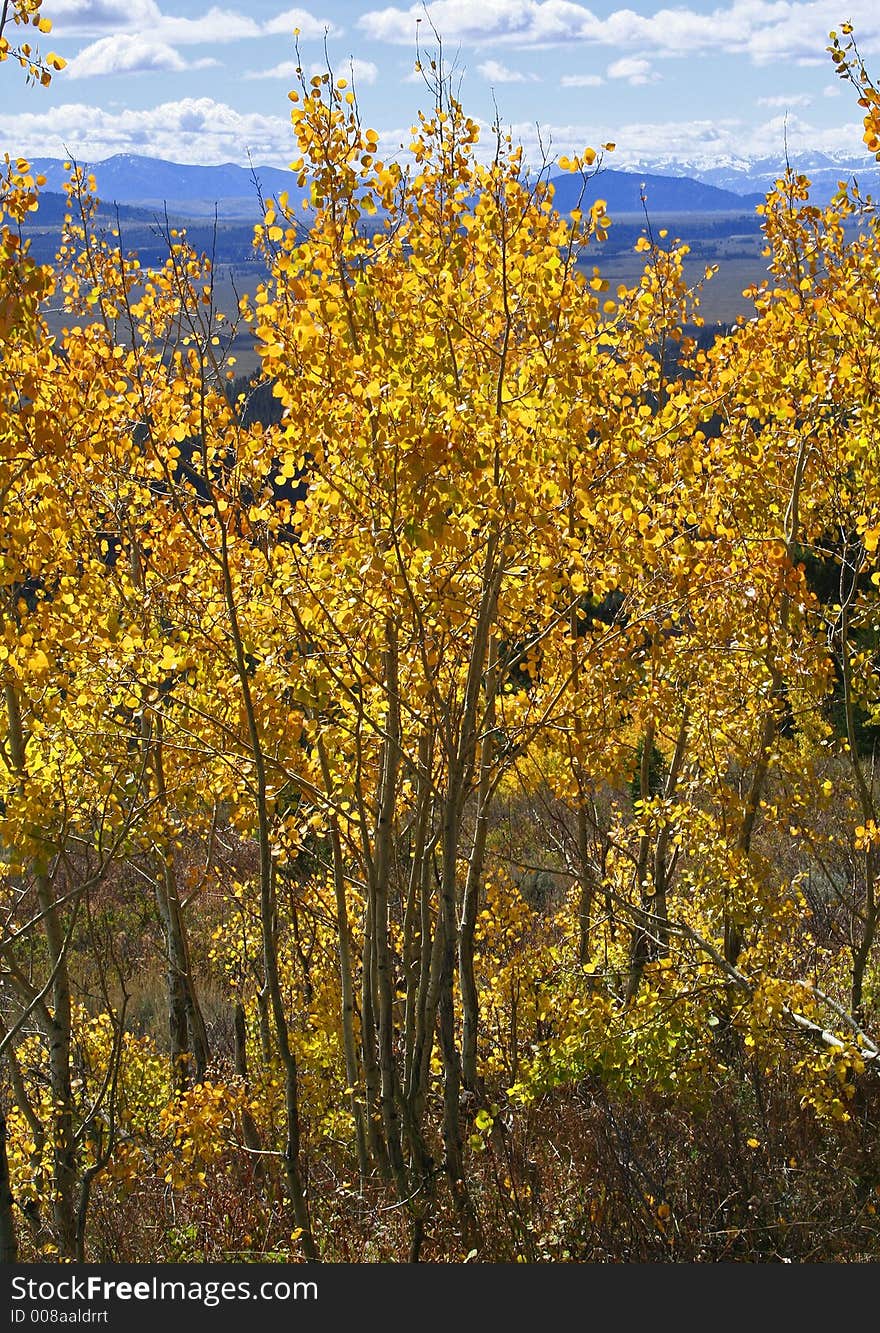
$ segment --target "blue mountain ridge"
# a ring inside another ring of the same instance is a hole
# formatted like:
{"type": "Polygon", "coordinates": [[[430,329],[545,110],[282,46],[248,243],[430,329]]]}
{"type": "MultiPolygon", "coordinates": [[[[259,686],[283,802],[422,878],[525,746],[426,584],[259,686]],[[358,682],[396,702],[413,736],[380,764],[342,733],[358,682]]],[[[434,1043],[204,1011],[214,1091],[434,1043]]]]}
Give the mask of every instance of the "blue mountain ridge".
{"type": "MultiPolygon", "coordinates": [[[[188,165],[122,153],[97,163],[81,164],[95,175],[99,197],[103,202],[155,208],[166,204],[173,212],[204,216],[213,212],[215,205],[224,219],[259,217],[259,191],[265,199],[286,190],[296,197],[296,177],[292,171],[266,165],[249,168],[232,163],[210,166],[188,165]]],[[[751,212],[763,196],[759,194],[742,194],[687,177],[603,169],[583,185],[580,176],[562,173],[551,176],[557,209],[566,212],[581,202],[588,206],[601,197],[611,213],[641,213],[643,192],[650,213],[674,213],[751,212]]],[[[46,190],[60,192],[69,174],[61,159],[34,158],[31,168],[46,177],[46,190]]]]}

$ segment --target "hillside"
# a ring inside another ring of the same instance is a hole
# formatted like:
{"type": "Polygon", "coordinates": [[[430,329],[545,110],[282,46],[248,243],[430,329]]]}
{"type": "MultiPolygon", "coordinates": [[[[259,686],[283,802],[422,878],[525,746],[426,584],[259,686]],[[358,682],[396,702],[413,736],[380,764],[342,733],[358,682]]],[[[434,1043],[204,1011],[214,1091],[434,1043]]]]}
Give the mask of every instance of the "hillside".
{"type": "MultiPolygon", "coordinates": [[[[119,154],[99,162],[82,164],[95,175],[99,194],[102,199],[153,208],[167,206],[170,211],[193,216],[212,215],[216,205],[226,219],[247,219],[260,217],[259,196],[267,197],[293,187],[294,177],[290,171],[264,166],[249,168],[230,163],[214,166],[204,166],[174,163],[163,159],[127,154],[119,154]]],[[[38,158],[32,162],[34,170],[45,176],[49,191],[60,191],[69,174],[62,159],[38,158]]]]}
{"type": "Polygon", "coordinates": [[[643,195],[650,213],[688,214],[693,213],[751,212],[763,200],[763,194],[753,193],[742,194],[686,177],[603,169],[588,181],[585,189],[577,176],[566,173],[551,176],[557,208],[564,212],[576,206],[583,190],[583,203],[590,204],[598,198],[604,199],[611,214],[642,212],[643,195]]]}

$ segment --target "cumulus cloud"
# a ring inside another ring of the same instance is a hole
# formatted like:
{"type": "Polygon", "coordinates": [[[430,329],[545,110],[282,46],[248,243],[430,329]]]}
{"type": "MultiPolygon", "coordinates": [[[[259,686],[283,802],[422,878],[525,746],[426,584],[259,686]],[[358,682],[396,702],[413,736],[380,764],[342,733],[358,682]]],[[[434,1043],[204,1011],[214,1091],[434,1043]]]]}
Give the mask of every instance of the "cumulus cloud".
{"type": "Polygon", "coordinates": [[[59,37],[99,37],[112,34],[138,33],[176,45],[208,43],[223,43],[277,34],[291,35],[296,27],[306,39],[338,34],[341,30],[329,20],[314,16],[307,10],[296,8],[285,11],[262,24],[245,12],[214,6],[200,14],[181,16],[163,13],[156,0],[57,0],[52,6],[54,29],[59,37]]]}
{"type": "Polygon", "coordinates": [[[245,80],[284,79],[293,83],[298,80],[298,66],[296,60],[286,60],[266,69],[258,70],[247,70],[242,76],[245,80]]]}
{"type": "MultiPolygon", "coordinates": [[[[338,34],[339,30],[331,23],[299,8],[288,10],[263,23],[238,10],[212,6],[201,13],[184,16],[164,14],[155,0],[59,0],[52,5],[56,34],[63,38],[92,37],[97,38],[69,60],[65,77],[73,80],[110,75],[146,73],[180,73],[216,64],[215,59],[187,59],[178,48],[199,45],[236,42],[299,29],[304,38],[338,34]]],[[[273,70],[248,72],[245,77],[285,77],[296,68],[294,62],[286,62],[273,70]]],[[[363,81],[371,81],[367,70],[363,81]]]]}
{"type": "Polygon", "coordinates": [[[262,33],[261,27],[250,17],[233,10],[227,10],[213,7],[201,15],[191,18],[162,15],[156,28],[156,35],[174,44],[195,44],[219,42],[226,43],[239,40],[259,37],[262,33]]]}
{"type": "Polygon", "coordinates": [[[105,33],[154,28],[161,19],[160,10],[153,0],[55,0],[51,15],[55,34],[64,37],[79,37],[96,36],[105,33]]]}
{"type": "Polygon", "coordinates": [[[354,58],[349,61],[348,66],[353,81],[362,84],[374,84],[378,76],[378,67],[371,61],[354,58]]]}
{"type": "Polygon", "coordinates": [[[304,39],[321,38],[325,33],[330,36],[341,35],[342,29],[327,19],[314,16],[306,10],[294,8],[285,11],[263,24],[263,31],[268,34],[292,35],[297,28],[304,39]]]}
{"type": "Polygon", "coordinates": [[[624,57],[608,65],[607,76],[611,79],[625,80],[633,86],[646,84],[657,81],[660,76],[653,70],[649,61],[643,58],[631,57],[624,57]]]}
{"type": "MultiPolygon", "coordinates": [[[[40,111],[0,114],[0,152],[33,157],[65,157],[69,152],[82,161],[99,161],[116,153],[130,152],[198,165],[244,160],[247,153],[259,164],[287,166],[293,151],[289,118],[239,112],[223,102],[205,97],[166,102],[146,110],[107,110],[85,103],[67,103],[40,111]]],[[[601,123],[597,121],[542,124],[539,130],[531,120],[509,126],[515,142],[522,142],[527,160],[539,165],[549,141],[557,155],[572,155],[613,138],[618,146],[608,163],[616,168],[640,170],[671,170],[678,164],[699,168],[750,158],[782,158],[786,144],[792,156],[806,150],[862,154],[861,120],[823,129],[795,114],[774,116],[752,128],[738,118],[601,123]]],[[[403,152],[412,135],[402,126],[380,133],[381,153],[386,157],[403,152]]],[[[483,150],[487,157],[494,151],[494,138],[487,123],[484,127],[483,150]]]]}
{"type": "Polygon", "coordinates": [[[604,83],[604,79],[600,76],[595,74],[574,74],[570,75],[563,75],[561,79],[561,85],[564,87],[599,87],[604,83]]]}
{"type": "Polygon", "coordinates": [[[210,58],[187,61],[169,44],[137,34],[121,34],[117,36],[102,38],[87,47],[68,63],[65,78],[76,79],[112,75],[157,72],[179,72],[217,65],[217,61],[210,58]]]}
{"type": "Polygon", "coordinates": [[[534,75],[527,76],[521,72],[509,68],[502,63],[495,60],[487,60],[477,66],[477,71],[483,78],[492,83],[520,83],[536,80],[534,75]]]}
{"type": "MultiPolygon", "coordinates": [[[[475,7],[470,0],[431,0],[426,6],[419,4],[370,10],[357,21],[360,28],[372,39],[401,44],[412,43],[419,20],[424,37],[428,17],[446,42],[538,46],[578,42],[669,57],[685,57],[709,53],[746,54],[757,64],[784,59],[821,59],[829,30],[841,21],[838,0],[731,0],[705,13],[688,7],[663,8],[642,15],[624,7],[601,16],[574,0],[487,0],[475,7]]],[[[846,17],[854,23],[864,52],[880,49],[880,11],[875,0],[850,0],[846,17]]]]}
{"type": "Polygon", "coordinates": [[[540,161],[542,143],[552,140],[554,150],[558,155],[580,153],[587,144],[595,148],[605,140],[614,140],[617,148],[606,164],[617,169],[642,170],[673,170],[677,164],[702,170],[717,166],[720,161],[733,162],[766,157],[782,160],[787,146],[792,156],[805,151],[860,154],[862,127],[860,121],[824,129],[795,115],[778,115],[751,127],[738,118],[672,121],[567,123],[541,126],[540,136],[532,122],[520,122],[510,127],[515,141],[523,143],[527,157],[540,161]]]}
{"type": "Polygon", "coordinates": [[[99,161],[114,154],[128,152],[199,165],[243,160],[249,150],[252,160],[261,165],[288,165],[293,147],[289,118],[243,113],[210,98],[185,98],[142,110],[125,109],[111,111],[87,103],[67,103],[38,112],[0,114],[0,149],[28,156],[66,157],[69,152],[82,161],[99,161]]]}
{"type": "MultiPolygon", "coordinates": [[[[353,84],[366,85],[371,85],[375,83],[379,73],[377,65],[370,61],[352,57],[347,61],[340,61],[338,67],[334,67],[333,71],[335,78],[348,78],[353,84]]],[[[327,66],[315,61],[309,68],[310,77],[327,72],[327,66]]]]}
{"type": "MultiPolygon", "coordinates": [[[[335,78],[346,78],[356,85],[370,85],[376,82],[379,73],[378,68],[373,62],[352,57],[348,62],[341,62],[333,71],[335,78]]],[[[299,81],[299,68],[295,60],[286,60],[268,69],[247,71],[243,76],[246,80],[285,79],[292,83],[299,81]]],[[[328,71],[326,65],[314,61],[307,70],[310,77],[324,74],[328,71]]]]}
{"type": "Polygon", "coordinates": [[[393,7],[369,11],[358,20],[358,26],[372,38],[388,42],[410,44],[419,24],[426,41],[430,39],[429,19],[446,42],[467,42],[478,45],[501,42],[530,45],[543,41],[560,41],[579,33],[585,17],[596,22],[591,12],[567,0],[486,0],[477,7],[468,0],[435,0],[426,6],[418,3],[405,10],[393,7]]]}

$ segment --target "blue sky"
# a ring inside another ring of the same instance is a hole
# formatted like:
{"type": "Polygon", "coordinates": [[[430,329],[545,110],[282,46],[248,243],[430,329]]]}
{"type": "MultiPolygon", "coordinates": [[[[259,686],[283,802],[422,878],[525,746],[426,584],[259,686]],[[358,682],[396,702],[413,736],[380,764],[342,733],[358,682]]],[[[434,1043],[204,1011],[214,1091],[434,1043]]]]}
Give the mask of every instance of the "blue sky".
{"type": "Polygon", "coordinates": [[[354,77],[363,121],[379,131],[386,154],[401,145],[427,90],[414,71],[417,36],[424,50],[431,49],[430,19],[443,38],[446,59],[455,63],[463,103],[474,117],[490,122],[494,104],[534,162],[540,142],[559,155],[614,139],[618,147],[610,166],[686,162],[707,165],[734,157],[781,156],[786,134],[790,148],[860,153],[860,121],[852,90],[836,78],[825,49],[829,29],[852,20],[864,56],[880,78],[880,4],[875,0],[807,0],[691,0],[683,5],[580,3],[576,0],[437,0],[427,5],[370,0],[316,0],[307,8],[286,8],[277,0],[215,5],[174,0],[42,0],[54,31],[40,42],[70,62],[49,89],[25,87],[10,64],[0,69],[0,152],[97,160],[124,151],[195,163],[245,162],[285,165],[293,154],[286,93],[293,85],[293,29],[299,27],[303,65],[322,67],[325,47],[337,76],[354,77]]]}

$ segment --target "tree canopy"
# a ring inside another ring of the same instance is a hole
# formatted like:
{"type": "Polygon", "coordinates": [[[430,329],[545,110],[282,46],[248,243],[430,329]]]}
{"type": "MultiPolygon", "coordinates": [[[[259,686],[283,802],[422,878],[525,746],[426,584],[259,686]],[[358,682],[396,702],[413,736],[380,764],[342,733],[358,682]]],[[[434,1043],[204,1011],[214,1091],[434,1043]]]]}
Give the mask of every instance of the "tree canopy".
{"type": "MultiPolygon", "coordinates": [[[[693,340],[701,292],[685,280],[686,245],[645,223],[639,281],[611,292],[591,251],[612,225],[603,203],[557,213],[546,162],[535,169],[498,125],[487,140],[450,91],[440,56],[425,71],[433,103],[413,128],[407,161],[384,162],[344,78],[302,75],[290,103],[296,154],[289,193],[269,202],[254,238],[266,279],[236,312],[218,310],[212,262],[169,229],[165,264],[149,270],[97,221],[94,182],[72,164],[64,238],[54,265],[35,264],[20,228],[42,185],[25,160],[7,161],[0,196],[0,672],[0,902],[4,1139],[0,1237],[5,1259],[259,1258],[552,1260],[870,1257],[876,1251],[878,1010],[878,588],[880,584],[880,224],[853,184],[817,208],[805,177],[786,171],[760,208],[769,277],[751,292],[754,313],[704,347],[693,340]],[[255,338],[262,370],[252,383],[236,383],[231,344],[243,328],[255,338]],[[65,332],[49,336],[48,301],[64,303],[65,332]],[[248,402],[269,386],[279,411],[255,415],[248,402]]],[[[880,161],[880,98],[846,24],[828,51],[863,108],[866,146],[880,161]]],[[[43,84],[64,62],[3,36],[10,22],[49,30],[36,4],[3,9],[0,50],[43,84]]],[[[556,163],[586,187],[613,144],[556,163]]]]}

